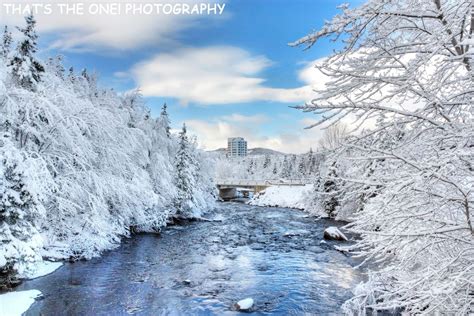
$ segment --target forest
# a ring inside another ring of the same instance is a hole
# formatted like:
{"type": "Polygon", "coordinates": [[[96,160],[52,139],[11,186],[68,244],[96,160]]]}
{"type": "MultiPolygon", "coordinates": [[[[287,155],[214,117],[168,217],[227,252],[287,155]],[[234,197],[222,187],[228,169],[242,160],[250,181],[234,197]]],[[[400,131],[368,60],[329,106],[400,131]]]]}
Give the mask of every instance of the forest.
{"type": "Polygon", "coordinates": [[[168,223],[180,219],[200,217],[202,210],[213,208],[216,198],[216,190],[213,182],[211,164],[204,152],[197,149],[194,138],[188,135],[184,125],[178,136],[170,132],[170,121],[165,104],[159,117],[153,119],[138,90],[121,94],[98,87],[96,75],[84,69],[78,72],[71,67],[67,71],[59,55],[42,62],[36,56],[38,38],[35,18],[31,15],[25,18],[25,26],[18,29],[19,41],[14,44],[12,34],[6,26],[2,38],[0,72],[0,247],[0,265],[3,284],[15,276],[27,276],[34,263],[46,259],[71,259],[90,258],[116,246],[121,238],[135,232],[158,232],[168,223]]]}

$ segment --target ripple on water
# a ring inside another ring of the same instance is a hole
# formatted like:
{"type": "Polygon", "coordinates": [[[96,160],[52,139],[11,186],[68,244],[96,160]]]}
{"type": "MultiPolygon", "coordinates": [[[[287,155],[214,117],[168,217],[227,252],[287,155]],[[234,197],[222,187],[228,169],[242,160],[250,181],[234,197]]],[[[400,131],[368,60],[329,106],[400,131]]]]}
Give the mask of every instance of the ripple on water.
{"type": "Polygon", "coordinates": [[[352,295],[350,291],[360,280],[360,276],[352,268],[352,260],[329,247],[325,249],[319,245],[325,225],[340,225],[336,222],[317,221],[296,210],[277,208],[261,208],[239,204],[223,203],[218,211],[208,215],[212,222],[194,222],[166,229],[161,235],[143,234],[133,236],[116,249],[104,254],[101,258],[66,265],[47,277],[25,282],[17,290],[38,289],[44,294],[44,298],[33,305],[26,315],[44,314],[49,315],[73,314],[88,315],[174,315],[214,315],[237,314],[233,309],[234,302],[249,297],[255,300],[253,311],[258,314],[280,314],[291,315],[337,313],[341,304],[352,295]]]}

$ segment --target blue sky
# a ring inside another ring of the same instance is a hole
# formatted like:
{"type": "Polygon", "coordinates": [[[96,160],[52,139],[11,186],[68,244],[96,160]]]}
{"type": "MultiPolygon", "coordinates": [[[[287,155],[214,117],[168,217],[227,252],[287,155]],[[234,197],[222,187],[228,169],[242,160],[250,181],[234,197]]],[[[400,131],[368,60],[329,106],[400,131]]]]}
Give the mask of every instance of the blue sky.
{"type": "MultiPolygon", "coordinates": [[[[337,7],[342,0],[227,0],[223,16],[216,15],[196,17],[174,16],[119,17],[107,16],[79,17],[37,16],[41,40],[42,55],[64,54],[66,60],[65,64],[76,69],[86,68],[98,71],[102,85],[123,91],[138,87],[143,91],[153,115],[158,115],[161,106],[165,101],[168,105],[173,127],[178,128],[183,122],[187,123],[191,131],[197,135],[201,148],[212,149],[225,146],[227,137],[244,136],[249,140],[249,147],[266,147],[287,152],[302,153],[315,146],[322,131],[302,129],[314,120],[314,116],[288,107],[300,104],[311,97],[311,85],[317,84],[318,76],[309,70],[315,60],[329,55],[337,45],[333,43],[323,42],[309,50],[289,47],[287,43],[295,40],[322,26],[325,20],[329,19],[338,12],[337,7]]],[[[186,0],[191,3],[200,1],[186,0]]]]}

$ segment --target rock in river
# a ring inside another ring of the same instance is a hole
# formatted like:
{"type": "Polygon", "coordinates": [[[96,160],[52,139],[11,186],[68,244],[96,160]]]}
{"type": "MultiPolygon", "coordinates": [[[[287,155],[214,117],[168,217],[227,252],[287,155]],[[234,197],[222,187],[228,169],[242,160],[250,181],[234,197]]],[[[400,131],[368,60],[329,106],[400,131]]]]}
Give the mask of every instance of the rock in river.
{"type": "Polygon", "coordinates": [[[324,237],[325,239],[334,240],[346,241],[349,239],[336,227],[332,226],[327,228],[326,228],[324,232],[324,237]]]}
{"type": "Polygon", "coordinates": [[[247,298],[242,300],[241,300],[236,303],[235,306],[237,310],[242,311],[247,311],[252,308],[254,304],[254,300],[251,298],[247,298]]]}

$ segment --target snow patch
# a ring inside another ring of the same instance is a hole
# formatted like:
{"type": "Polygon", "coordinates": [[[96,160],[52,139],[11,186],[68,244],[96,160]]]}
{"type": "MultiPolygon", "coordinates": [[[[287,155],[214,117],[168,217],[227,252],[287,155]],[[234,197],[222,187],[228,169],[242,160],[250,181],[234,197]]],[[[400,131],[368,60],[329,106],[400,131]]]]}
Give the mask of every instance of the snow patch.
{"type": "Polygon", "coordinates": [[[35,298],[41,295],[41,292],[37,290],[30,290],[26,291],[22,291],[5,293],[0,295],[0,316],[12,316],[21,315],[28,310],[31,305],[35,302],[35,298]]]}
{"type": "Polygon", "coordinates": [[[42,261],[36,265],[32,273],[28,273],[25,278],[31,279],[38,278],[49,274],[53,272],[63,265],[62,264],[61,262],[42,261]]]}
{"type": "Polygon", "coordinates": [[[313,185],[304,185],[302,186],[271,186],[257,194],[253,199],[248,202],[249,205],[264,206],[283,207],[288,208],[301,209],[305,209],[305,197],[309,192],[313,190],[313,185]]]}

